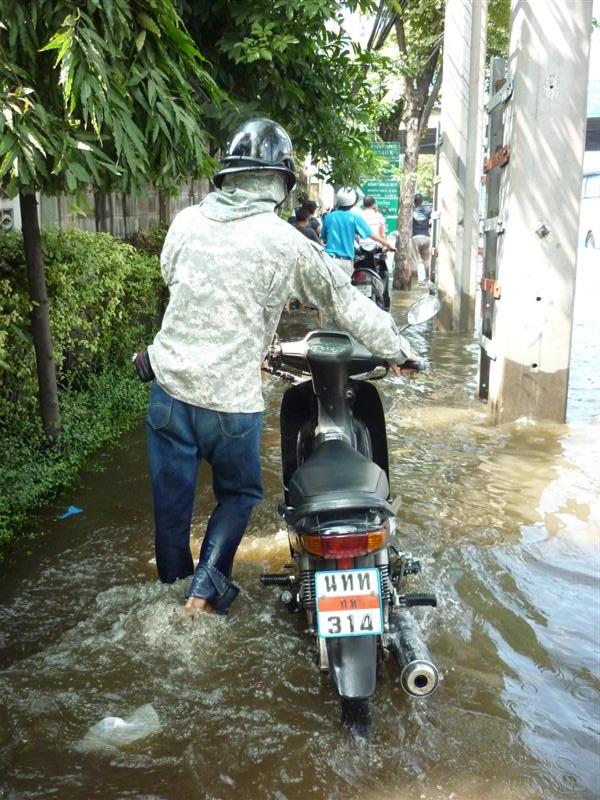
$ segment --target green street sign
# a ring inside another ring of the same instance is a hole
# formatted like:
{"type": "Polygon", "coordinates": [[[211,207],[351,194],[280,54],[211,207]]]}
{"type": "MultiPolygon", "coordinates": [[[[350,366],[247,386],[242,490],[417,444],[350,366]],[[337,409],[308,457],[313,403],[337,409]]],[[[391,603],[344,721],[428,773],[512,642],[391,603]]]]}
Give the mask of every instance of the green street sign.
{"type": "Polygon", "coordinates": [[[382,142],[371,142],[371,149],[378,155],[391,160],[392,159],[399,160],[400,148],[399,142],[393,142],[386,141],[382,142]]]}
{"type": "Polygon", "coordinates": [[[400,158],[400,146],[398,142],[371,142],[371,148],[374,153],[385,161],[382,172],[383,179],[393,179],[398,175],[400,158]]]}
{"type": "Polygon", "coordinates": [[[368,180],[363,185],[363,189],[366,194],[376,195],[388,198],[398,197],[398,181],[394,180],[368,180]]]}
{"type": "Polygon", "coordinates": [[[366,195],[370,195],[374,197],[380,212],[386,219],[386,229],[389,234],[397,229],[397,221],[399,198],[399,183],[397,179],[400,165],[400,146],[398,142],[371,142],[371,148],[374,153],[385,161],[380,179],[367,180],[363,185],[362,189],[366,195]]]}
{"type": "Polygon", "coordinates": [[[397,221],[399,201],[399,185],[398,181],[392,180],[374,180],[372,181],[367,181],[363,184],[362,189],[366,195],[370,195],[374,197],[380,212],[386,219],[386,229],[389,234],[397,229],[397,221]]]}

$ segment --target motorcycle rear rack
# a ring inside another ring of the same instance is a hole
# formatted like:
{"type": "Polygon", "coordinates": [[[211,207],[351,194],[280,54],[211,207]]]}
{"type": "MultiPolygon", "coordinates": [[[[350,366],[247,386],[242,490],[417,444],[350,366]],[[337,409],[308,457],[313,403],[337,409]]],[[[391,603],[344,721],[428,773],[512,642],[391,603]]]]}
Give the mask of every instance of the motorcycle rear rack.
{"type": "Polygon", "coordinates": [[[321,500],[310,501],[295,508],[284,504],[278,505],[278,512],[287,524],[294,526],[303,518],[312,515],[325,512],[351,511],[381,513],[386,517],[393,517],[395,513],[393,507],[387,500],[375,499],[370,495],[356,495],[352,498],[344,497],[335,497],[335,493],[331,493],[332,496],[328,495],[321,500]]]}

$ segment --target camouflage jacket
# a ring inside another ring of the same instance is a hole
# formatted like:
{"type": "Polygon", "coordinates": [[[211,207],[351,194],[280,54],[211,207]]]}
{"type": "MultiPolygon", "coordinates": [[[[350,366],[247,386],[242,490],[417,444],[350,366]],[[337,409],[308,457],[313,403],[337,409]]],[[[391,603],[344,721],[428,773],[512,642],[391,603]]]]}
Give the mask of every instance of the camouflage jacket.
{"type": "Polygon", "coordinates": [[[259,369],[274,335],[285,301],[292,295],[332,316],[335,322],[375,354],[401,363],[408,357],[409,345],[398,333],[390,313],[383,312],[351,285],[348,275],[322,249],[273,213],[274,203],[258,200],[239,189],[211,192],[201,204],[178,213],[167,234],[161,256],[161,270],[171,295],[161,328],[148,352],[157,380],[169,395],[190,404],[224,412],[254,412],[264,409],[259,369]]]}

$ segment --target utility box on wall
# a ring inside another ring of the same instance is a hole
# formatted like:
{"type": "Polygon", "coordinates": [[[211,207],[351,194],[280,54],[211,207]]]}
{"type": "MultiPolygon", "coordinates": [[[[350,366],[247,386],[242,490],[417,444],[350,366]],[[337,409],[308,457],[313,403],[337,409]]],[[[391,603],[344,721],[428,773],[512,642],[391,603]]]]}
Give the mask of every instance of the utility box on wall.
{"type": "Polygon", "coordinates": [[[20,230],[21,226],[21,221],[19,203],[18,197],[11,200],[0,191],[0,233],[7,232],[13,230],[20,230]]]}

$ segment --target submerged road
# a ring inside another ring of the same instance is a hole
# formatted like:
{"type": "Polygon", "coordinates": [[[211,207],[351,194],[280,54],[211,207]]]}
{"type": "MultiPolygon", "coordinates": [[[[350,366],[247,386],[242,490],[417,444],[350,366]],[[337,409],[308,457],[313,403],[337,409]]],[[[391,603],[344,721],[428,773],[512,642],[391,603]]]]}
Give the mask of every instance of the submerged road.
{"type": "MultiPolygon", "coordinates": [[[[475,400],[478,348],[472,337],[444,336],[426,329],[409,333],[416,347],[428,356],[432,372],[414,379],[380,381],[388,420],[392,488],[402,499],[397,544],[421,559],[424,568],[412,588],[437,591],[439,608],[416,611],[444,680],[428,700],[412,700],[403,695],[395,669],[388,665],[374,700],[374,731],[369,743],[355,744],[339,734],[337,697],[321,677],[302,632],[302,620],[282,611],[275,590],[261,588],[259,574],[288,560],[286,533],[275,510],[281,493],[277,409],[284,386],[275,380],[265,387],[268,407],[263,445],[265,500],[255,513],[235,566],[242,593],[228,621],[208,616],[189,626],[177,614],[187,582],[168,587],[156,583],[152,549],[152,522],[143,426],[124,437],[121,446],[98,454],[101,471],[88,472],[41,517],[39,539],[25,545],[20,558],[1,567],[0,594],[0,798],[104,798],[296,800],[307,798],[358,800],[545,800],[599,797],[598,441],[600,252],[585,252],[579,275],[568,425],[488,425],[485,407],[475,400]],[[150,703],[158,730],[127,745],[94,750],[86,733],[106,716],[124,717],[150,703]],[[72,503],[85,513],[61,522],[55,517],[72,503]]],[[[208,472],[202,473],[193,525],[196,552],[211,508],[208,472]]],[[[284,324],[288,334],[301,332],[298,314],[284,324]]]]}

